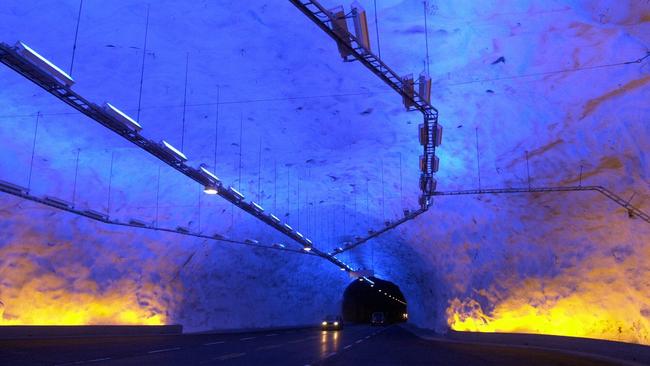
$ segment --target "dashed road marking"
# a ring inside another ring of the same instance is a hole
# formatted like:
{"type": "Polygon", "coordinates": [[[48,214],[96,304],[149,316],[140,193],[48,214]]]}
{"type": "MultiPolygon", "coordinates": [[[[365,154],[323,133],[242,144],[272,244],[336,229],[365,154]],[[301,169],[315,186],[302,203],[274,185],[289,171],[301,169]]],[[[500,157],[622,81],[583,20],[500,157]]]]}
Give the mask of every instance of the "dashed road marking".
{"type": "Polygon", "coordinates": [[[359,339],[361,340],[358,340],[354,342],[358,344],[360,343],[364,340],[359,339]]]}
{"type": "Polygon", "coordinates": [[[346,346],[345,345],[344,349],[348,349],[354,345],[351,344],[346,346]]]}
{"type": "Polygon", "coordinates": [[[87,361],[85,362],[90,363],[99,362],[108,360],[112,359],[110,357],[106,357],[104,358],[99,358],[87,361]]]}
{"type": "Polygon", "coordinates": [[[268,350],[278,348],[282,346],[281,344],[276,344],[278,345],[272,345],[260,347],[256,349],[257,351],[264,350],[268,350]]]}
{"type": "Polygon", "coordinates": [[[213,342],[202,344],[205,346],[209,346],[213,345],[222,344],[226,342],[224,341],[215,341],[217,342],[213,342]]]}
{"type": "Polygon", "coordinates": [[[229,354],[223,355],[215,358],[212,360],[218,360],[222,361],[237,358],[246,355],[246,353],[231,353],[229,354]]]}
{"type": "Polygon", "coordinates": [[[245,341],[254,339],[257,337],[248,337],[244,338],[241,338],[240,341],[245,341]]]}
{"type": "Polygon", "coordinates": [[[324,357],[325,359],[333,356],[336,355],[336,352],[332,352],[328,354],[324,357]]]}
{"type": "Polygon", "coordinates": [[[165,349],[153,350],[146,353],[150,354],[154,354],[157,353],[173,351],[179,350],[182,348],[178,347],[173,347],[175,348],[169,348],[165,349]]]}

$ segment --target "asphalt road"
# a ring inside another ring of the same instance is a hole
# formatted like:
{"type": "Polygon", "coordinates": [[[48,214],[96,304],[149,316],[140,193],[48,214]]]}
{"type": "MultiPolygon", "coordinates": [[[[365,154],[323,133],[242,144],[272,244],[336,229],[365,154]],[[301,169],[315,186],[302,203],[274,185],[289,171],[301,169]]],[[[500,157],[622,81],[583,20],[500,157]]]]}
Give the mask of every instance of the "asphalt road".
{"type": "Polygon", "coordinates": [[[348,326],[341,331],[324,331],[309,329],[251,333],[99,338],[75,338],[40,340],[0,340],[0,365],[176,365],[298,365],[442,365],[446,366],[493,365],[561,365],[572,366],[612,364],[560,353],[503,346],[498,347],[422,340],[398,326],[379,327],[361,326],[348,326]]]}

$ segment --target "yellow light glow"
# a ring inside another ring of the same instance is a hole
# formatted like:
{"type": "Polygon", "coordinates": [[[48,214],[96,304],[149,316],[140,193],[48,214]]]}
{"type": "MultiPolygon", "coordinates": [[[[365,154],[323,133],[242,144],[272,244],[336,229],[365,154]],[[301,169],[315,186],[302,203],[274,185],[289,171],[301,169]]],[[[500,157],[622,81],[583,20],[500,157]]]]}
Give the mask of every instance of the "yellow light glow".
{"type": "Polygon", "coordinates": [[[476,299],[470,298],[462,299],[456,298],[452,300],[446,312],[448,325],[455,331],[532,333],[604,339],[650,345],[650,282],[647,281],[649,270],[642,262],[647,256],[640,255],[631,255],[624,259],[600,258],[590,260],[555,277],[549,278],[534,278],[519,282],[511,280],[501,284],[502,288],[509,288],[507,296],[499,296],[499,289],[481,290],[476,292],[492,306],[486,311],[476,299]]]}
{"type": "MultiPolygon", "coordinates": [[[[33,243],[13,243],[0,247],[0,326],[15,325],[160,325],[167,324],[170,302],[173,292],[172,287],[150,279],[146,273],[131,272],[128,266],[133,264],[120,263],[118,258],[111,258],[108,253],[100,259],[105,271],[110,265],[121,265],[127,270],[118,278],[100,280],[96,278],[97,274],[91,270],[93,263],[98,266],[100,261],[88,262],[78,248],[69,243],[48,244],[40,241],[33,243]]],[[[159,264],[145,260],[138,264],[148,272],[156,270],[159,264]]]]}

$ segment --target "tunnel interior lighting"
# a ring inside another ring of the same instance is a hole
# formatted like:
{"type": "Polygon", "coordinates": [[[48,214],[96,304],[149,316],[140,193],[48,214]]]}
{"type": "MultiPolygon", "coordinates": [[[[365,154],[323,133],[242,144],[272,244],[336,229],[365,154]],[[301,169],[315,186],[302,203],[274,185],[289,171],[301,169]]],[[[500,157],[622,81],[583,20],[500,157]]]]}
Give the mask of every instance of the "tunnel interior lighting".
{"type": "Polygon", "coordinates": [[[18,53],[31,63],[48,73],[68,87],[72,86],[75,82],[70,75],[69,75],[51,62],[21,41],[18,41],[15,46],[18,53]]]}
{"type": "Polygon", "coordinates": [[[143,227],[146,227],[147,225],[146,223],[140,220],[131,218],[129,221],[130,226],[131,225],[143,227]]]}
{"type": "Polygon", "coordinates": [[[286,246],[284,244],[278,243],[274,243],[273,246],[277,248],[285,248],[286,246]]]}
{"type": "Polygon", "coordinates": [[[251,244],[259,244],[259,241],[254,239],[246,239],[245,242],[251,244]]]}
{"type": "Polygon", "coordinates": [[[184,162],[188,160],[185,154],[184,154],[179,150],[164,140],[162,140],[161,143],[163,148],[167,151],[178,160],[182,162],[184,162]]]}
{"type": "Polygon", "coordinates": [[[310,246],[307,246],[303,247],[303,250],[306,252],[310,252],[312,249],[312,247],[310,246]]]}
{"type": "Polygon", "coordinates": [[[214,195],[218,194],[218,188],[215,186],[212,185],[208,185],[204,187],[204,193],[211,195],[214,195]]]}
{"type": "Polygon", "coordinates": [[[93,218],[101,220],[108,220],[108,215],[105,214],[100,212],[89,209],[84,211],[85,214],[93,218]]]}
{"type": "Polygon", "coordinates": [[[364,48],[369,51],[370,49],[370,39],[368,30],[367,17],[366,13],[362,6],[356,1],[354,1],[351,6],[354,26],[355,28],[355,34],[360,44],[364,48]]]}
{"type": "Polygon", "coordinates": [[[293,232],[293,228],[290,225],[285,223],[284,225],[285,229],[291,232],[292,230],[293,232]]]}
{"type": "Polygon", "coordinates": [[[206,176],[211,179],[216,183],[219,183],[220,181],[220,180],[215,174],[211,172],[203,165],[202,165],[199,167],[201,172],[206,176]]]}
{"type": "Polygon", "coordinates": [[[345,271],[347,269],[345,267],[341,267],[340,269],[341,271],[345,271]]]}
{"type": "Polygon", "coordinates": [[[251,202],[251,206],[258,212],[264,212],[264,208],[262,207],[258,204],[254,202],[251,202]]]}
{"type": "Polygon", "coordinates": [[[299,233],[301,232],[296,232],[296,235],[301,238],[304,238],[303,234],[299,233]]]}
{"type": "Polygon", "coordinates": [[[305,240],[308,244],[309,242],[309,245],[313,245],[313,243],[309,238],[305,238],[305,240]]]}
{"type": "Polygon", "coordinates": [[[269,217],[271,220],[277,223],[280,223],[280,219],[276,216],[274,214],[270,214],[269,217]]]}
{"type": "Polygon", "coordinates": [[[232,195],[234,195],[238,200],[242,200],[244,199],[244,195],[234,188],[235,187],[230,186],[228,189],[232,195]]]}
{"type": "Polygon", "coordinates": [[[72,208],[73,204],[69,202],[59,198],[51,196],[45,196],[44,199],[47,202],[56,206],[66,208],[72,208]]]}
{"type": "Polygon", "coordinates": [[[339,324],[338,320],[337,322],[336,320],[334,323],[334,326],[338,326],[339,324]]]}
{"type": "Polygon", "coordinates": [[[117,108],[110,103],[106,102],[103,106],[104,112],[113,118],[129,128],[134,131],[139,132],[142,130],[142,126],[137,122],[117,108]]]}

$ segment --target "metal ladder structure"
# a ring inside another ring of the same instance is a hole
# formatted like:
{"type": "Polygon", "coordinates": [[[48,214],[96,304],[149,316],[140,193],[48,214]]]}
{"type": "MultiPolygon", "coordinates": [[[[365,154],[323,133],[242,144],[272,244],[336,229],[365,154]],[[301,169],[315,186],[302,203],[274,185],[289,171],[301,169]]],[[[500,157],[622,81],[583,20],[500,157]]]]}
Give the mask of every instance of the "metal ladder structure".
{"type": "Polygon", "coordinates": [[[630,203],[609,190],[601,186],[566,186],[564,187],[550,187],[528,188],[506,188],[490,189],[464,190],[441,192],[435,192],[433,196],[447,196],[466,195],[514,193],[534,193],[557,192],[591,191],[595,191],[601,194],[617,204],[627,210],[630,217],[637,217],[650,224],[650,215],[649,215],[637,207],[630,205],[630,203]]]}
{"type": "MultiPolygon", "coordinates": [[[[101,108],[74,91],[68,86],[63,84],[51,75],[26,59],[13,47],[5,43],[0,42],[0,62],[7,66],[83,114],[119,135],[157,158],[179,172],[203,186],[216,185],[213,181],[199,170],[186,164],[172,155],[159,144],[142,136],[139,131],[135,131],[116,121],[101,108]]],[[[217,194],[234,205],[297,242],[305,248],[311,248],[311,251],[303,253],[318,256],[332,263],[346,272],[354,273],[353,269],[342,261],[326,252],[319,250],[307,238],[282,224],[244,200],[224,187],[221,182],[216,182],[217,188],[217,194]]],[[[371,280],[362,276],[361,278],[373,284],[371,280]]]]}
{"type": "Polygon", "coordinates": [[[336,41],[339,47],[344,47],[349,53],[400,95],[410,106],[409,110],[418,110],[423,114],[424,124],[428,132],[423,149],[423,155],[426,162],[425,169],[421,173],[420,188],[422,192],[419,202],[421,209],[427,208],[431,203],[430,199],[435,189],[434,184],[434,164],[438,125],[438,111],[416,91],[412,90],[407,92],[402,78],[369,49],[365,48],[357,37],[346,30],[336,26],[336,19],[332,12],[315,0],[288,0],[301,11],[327,34],[336,41]]]}

